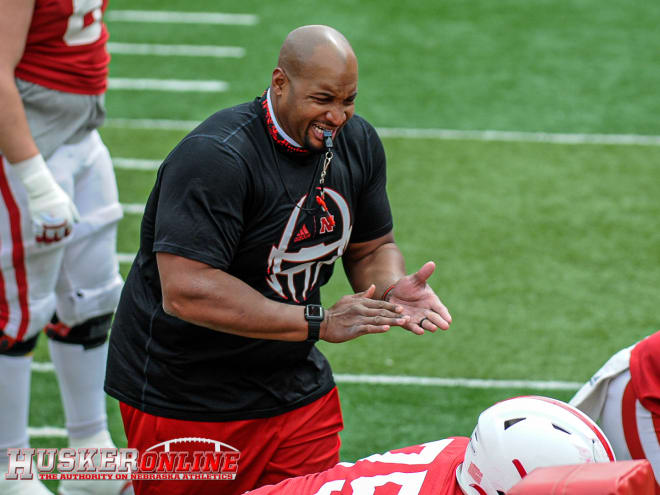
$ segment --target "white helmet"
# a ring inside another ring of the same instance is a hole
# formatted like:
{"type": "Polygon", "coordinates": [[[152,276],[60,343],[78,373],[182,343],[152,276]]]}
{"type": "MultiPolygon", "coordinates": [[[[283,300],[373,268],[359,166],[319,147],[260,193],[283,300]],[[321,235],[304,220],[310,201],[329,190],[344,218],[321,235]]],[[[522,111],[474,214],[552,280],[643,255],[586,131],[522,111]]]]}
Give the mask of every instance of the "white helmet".
{"type": "Polygon", "coordinates": [[[511,399],[498,403],[481,413],[467,448],[464,461],[455,472],[460,486],[467,495],[502,495],[534,469],[540,467],[597,462],[607,462],[615,460],[611,445],[599,427],[583,413],[561,401],[539,396],[526,396],[511,399]]]}

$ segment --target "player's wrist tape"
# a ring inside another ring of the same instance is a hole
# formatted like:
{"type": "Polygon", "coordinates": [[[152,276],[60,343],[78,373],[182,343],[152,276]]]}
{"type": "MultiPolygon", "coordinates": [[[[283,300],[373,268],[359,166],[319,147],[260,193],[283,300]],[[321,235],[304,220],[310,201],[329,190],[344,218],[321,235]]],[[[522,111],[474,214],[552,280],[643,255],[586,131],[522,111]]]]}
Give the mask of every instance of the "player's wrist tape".
{"type": "Polygon", "coordinates": [[[31,176],[42,173],[45,171],[49,173],[48,169],[42,155],[39,153],[32,157],[16,163],[11,163],[12,169],[15,173],[22,181],[30,178],[31,176]]]}
{"type": "Polygon", "coordinates": [[[390,294],[390,293],[395,286],[397,284],[392,284],[394,285],[389,286],[384,292],[381,298],[382,300],[387,301],[388,301],[388,297],[390,294]]]}
{"type": "Polygon", "coordinates": [[[37,197],[46,194],[57,185],[41,154],[37,155],[12,165],[11,169],[24,185],[30,197],[37,197]]]}

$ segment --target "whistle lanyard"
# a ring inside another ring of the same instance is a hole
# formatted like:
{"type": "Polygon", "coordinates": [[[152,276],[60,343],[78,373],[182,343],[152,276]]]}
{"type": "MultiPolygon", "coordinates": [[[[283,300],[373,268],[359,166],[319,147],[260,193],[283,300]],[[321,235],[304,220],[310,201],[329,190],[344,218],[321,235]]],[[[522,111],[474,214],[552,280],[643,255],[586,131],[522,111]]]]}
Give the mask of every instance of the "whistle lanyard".
{"type": "Polygon", "coordinates": [[[327,215],[331,226],[334,227],[335,224],[333,216],[329,212],[325,199],[325,192],[324,187],[325,179],[328,169],[333,157],[331,133],[328,131],[324,131],[326,150],[323,166],[319,182],[320,195],[316,194],[316,201],[327,215]],[[325,134],[326,132],[330,135],[329,136],[325,134]]]}
{"type": "MultiPolygon", "coordinates": [[[[327,214],[330,225],[334,227],[335,223],[333,216],[330,213],[325,200],[325,193],[324,186],[329,167],[334,156],[332,149],[333,148],[332,131],[323,131],[324,143],[326,151],[323,157],[323,164],[319,181],[319,185],[316,189],[321,192],[316,194],[315,200],[325,214],[327,214]]],[[[278,153],[274,145],[273,140],[269,138],[279,177],[283,187],[287,195],[292,203],[296,203],[288,189],[280,168],[278,157],[278,153]]],[[[314,190],[313,179],[308,192],[308,198],[314,190]]],[[[307,208],[300,206],[301,210],[311,212],[314,208],[307,208]]]]}
{"type": "Polygon", "coordinates": [[[323,130],[324,144],[326,149],[323,166],[319,182],[320,195],[317,193],[316,200],[317,204],[319,204],[324,212],[328,215],[328,220],[333,228],[335,224],[334,219],[330,213],[325,200],[325,194],[324,185],[327,172],[334,155],[332,149],[333,149],[332,132],[327,130],[323,130]]]}

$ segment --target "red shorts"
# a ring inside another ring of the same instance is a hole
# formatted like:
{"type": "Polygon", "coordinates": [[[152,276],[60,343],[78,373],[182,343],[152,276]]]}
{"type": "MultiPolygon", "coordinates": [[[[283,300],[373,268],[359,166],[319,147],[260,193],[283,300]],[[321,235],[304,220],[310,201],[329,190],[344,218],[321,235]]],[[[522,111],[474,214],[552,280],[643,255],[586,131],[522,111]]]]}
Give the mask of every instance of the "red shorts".
{"type": "Polygon", "coordinates": [[[344,428],[336,386],[329,393],[312,403],[281,415],[269,418],[221,422],[205,422],[177,420],[150,415],[121,402],[120,407],[129,448],[136,448],[141,454],[151,447],[165,441],[185,437],[196,437],[220,441],[240,451],[236,479],[224,481],[152,480],[132,481],[136,495],[199,495],[203,494],[224,495],[240,494],[263,485],[276,483],[284,479],[325,470],[334,466],[339,460],[340,437],[339,432],[344,428]]]}

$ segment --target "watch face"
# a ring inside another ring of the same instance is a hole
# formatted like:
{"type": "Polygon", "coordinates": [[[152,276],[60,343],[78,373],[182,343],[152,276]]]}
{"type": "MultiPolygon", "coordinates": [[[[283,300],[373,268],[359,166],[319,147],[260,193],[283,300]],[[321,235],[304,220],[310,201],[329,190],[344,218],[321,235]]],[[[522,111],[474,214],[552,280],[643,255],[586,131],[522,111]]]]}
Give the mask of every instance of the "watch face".
{"type": "Polygon", "coordinates": [[[318,305],[310,305],[306,306],[307,317],[310,318],[321,318],[322,316],[322,307],[318,305]]]}

